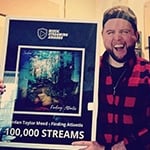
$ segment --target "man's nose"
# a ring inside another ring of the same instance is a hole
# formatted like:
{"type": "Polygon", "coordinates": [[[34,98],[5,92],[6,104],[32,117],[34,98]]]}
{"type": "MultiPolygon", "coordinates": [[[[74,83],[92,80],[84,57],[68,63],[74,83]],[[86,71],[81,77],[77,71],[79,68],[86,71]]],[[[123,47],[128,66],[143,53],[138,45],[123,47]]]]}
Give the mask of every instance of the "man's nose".
{"type": "Polygon", "coordinates": [[[123,38],[122,37],[121,33],[115,33],[113,37],[115,40],[119,40],[123,38]]]}

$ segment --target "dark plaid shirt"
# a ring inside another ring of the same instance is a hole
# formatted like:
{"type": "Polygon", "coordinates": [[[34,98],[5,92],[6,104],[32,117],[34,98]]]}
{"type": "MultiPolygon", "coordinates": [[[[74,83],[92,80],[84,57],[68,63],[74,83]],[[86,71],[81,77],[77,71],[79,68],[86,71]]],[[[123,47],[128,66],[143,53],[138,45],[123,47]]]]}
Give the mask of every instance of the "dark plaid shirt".
{"type": "Polygon", "coordinates": [[[101,144],[106,146],[106,149],[111,146],[120,141],[124,140],[127,148],[131,150],[136,150],[135,147],[141,150],[144,150],[144,148],[140,148],[140,146],[150,142],[150,63],[144,59],[135,57],[125,64],[124,69],[126,69],[125,73],[119,82],[116,89],[116,93],[113,93],[113,82],[112,77],[110,71],[110,67],[107,61],[108,59],[108,54],[109,53],[105,52],[101,60],[100,68],[99,99],[99,107],[98,122],[97,141],[101,144]]]}

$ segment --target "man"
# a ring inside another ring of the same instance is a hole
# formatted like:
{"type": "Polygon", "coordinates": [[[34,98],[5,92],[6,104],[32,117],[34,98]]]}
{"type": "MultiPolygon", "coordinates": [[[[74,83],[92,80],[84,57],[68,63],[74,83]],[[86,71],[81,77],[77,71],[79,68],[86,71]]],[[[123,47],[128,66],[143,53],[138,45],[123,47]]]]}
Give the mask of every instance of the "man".
{"type": "Polygon", "coordinates": [[[99,107],[97,124],[97,142],[84,141],[74,142],[71,144],[86,146],[85,150],[146,150],[145,144],[150,144],[150,63],[144,59],[140,58],[135,55],[135,45],[139,37],[137,30],[137,21],[136,17],[134,13],[130,8],[123,6],[117,6],[108,10],[104,13],[103,22],[103,26],[102,35],[104,43],[106,50],[101,58],[100,69],[99,92],[99,107]]]}

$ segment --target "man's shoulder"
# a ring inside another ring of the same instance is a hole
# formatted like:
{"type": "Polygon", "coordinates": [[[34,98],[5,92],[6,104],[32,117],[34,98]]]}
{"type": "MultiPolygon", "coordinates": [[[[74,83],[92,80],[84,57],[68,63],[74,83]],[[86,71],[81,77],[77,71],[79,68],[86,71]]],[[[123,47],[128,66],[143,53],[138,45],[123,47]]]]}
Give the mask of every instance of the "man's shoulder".
{"type": "Polygon", "coordinates": [[[137,63],[138,63],[142,64],[140,63],[145,64],[150,64],[150,60],[149,62],[147,59],[141,57],[137,57],[137,63]]]}
{"type": "Polygon", "coordinates": [[[150,61],[149,61],[146,59],[141,57],[137,57],[137,61],[136,65],[141,66],[143,68],[150,70],[150,61]]]}

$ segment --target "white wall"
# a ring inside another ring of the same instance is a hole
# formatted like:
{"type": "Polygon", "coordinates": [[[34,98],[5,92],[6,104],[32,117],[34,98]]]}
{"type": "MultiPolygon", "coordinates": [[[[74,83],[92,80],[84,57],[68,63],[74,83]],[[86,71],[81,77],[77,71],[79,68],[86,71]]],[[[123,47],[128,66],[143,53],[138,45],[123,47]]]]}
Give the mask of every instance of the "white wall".
{"type": "MultiPolygon", "coordinates": [[[[3,48],[4,38],[3,39],[4,35],[4,31],[5,21],[5,16],[0,16],[0,61],[4,60],[3,59],[3,50],[4,52],[3,48]]],[[[0,70],[2,69],[3,71],[3,65],[4,64],[0,63],[0,70]]],[[[2,73],[0,72],[0,78],[2,78],[2,73]]]]}

